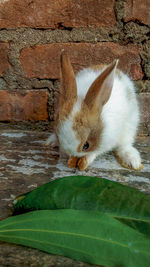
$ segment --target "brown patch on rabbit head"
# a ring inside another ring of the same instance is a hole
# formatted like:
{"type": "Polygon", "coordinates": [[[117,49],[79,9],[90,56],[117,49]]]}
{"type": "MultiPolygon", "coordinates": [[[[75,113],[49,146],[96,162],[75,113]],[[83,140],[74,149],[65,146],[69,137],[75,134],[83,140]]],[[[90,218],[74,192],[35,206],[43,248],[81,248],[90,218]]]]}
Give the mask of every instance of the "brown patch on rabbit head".
{"type": "Polygon", "coordinates": [[[68,116],[71,112],[75,103],[77,100],[77,88],[75,76],[69,57],[63,52],[61,55],[61,61],[60,59],[61,65],[61,85],[59,99],[59,104],[57,120],[62,120],[68,117],[68,116]]]}
{"type": "Polygon", "coordinates": [[[103,129],[103,125],[101,117],[101,112],[104,105],[106,104],[110,97],[113,85],[115,74],[115,72],[118,61],[115,61],[107,67],[95,80],[90,87],[88,91],[82,104],[81,109],[76,115],[74,119],[74,131],[76,132],[77,136],[77,137],[80,141],[80,143],[78,147],[78,152],[91,152],[97,150],[100,144],[101,134],[103,129]]]}
{"type": "Polygon", "coordinates": [[[89,109],[87,105],[83,102],[82,105],[81,110],[75,115],[73,123],[73,128],[77,136],[78,140],[80,140],[80,143],[78,147],[78,152],[91,152],[96,150],[97,149],[100,142],[101,134],[103,126],[101,121],[100,116],[99,110],[92,112],[89,109]]]}

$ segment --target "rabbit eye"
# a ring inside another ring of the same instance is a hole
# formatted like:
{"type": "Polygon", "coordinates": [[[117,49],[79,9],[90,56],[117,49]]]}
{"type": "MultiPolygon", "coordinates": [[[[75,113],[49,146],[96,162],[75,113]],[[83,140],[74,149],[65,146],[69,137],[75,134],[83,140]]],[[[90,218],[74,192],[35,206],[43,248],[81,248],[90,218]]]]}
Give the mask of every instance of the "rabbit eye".
{"type": "Polygon", "coordinates": [[[84,151],[88,149],[89,147],[89,143],[87,141],[84,145],[82,150],[84,151]]]}

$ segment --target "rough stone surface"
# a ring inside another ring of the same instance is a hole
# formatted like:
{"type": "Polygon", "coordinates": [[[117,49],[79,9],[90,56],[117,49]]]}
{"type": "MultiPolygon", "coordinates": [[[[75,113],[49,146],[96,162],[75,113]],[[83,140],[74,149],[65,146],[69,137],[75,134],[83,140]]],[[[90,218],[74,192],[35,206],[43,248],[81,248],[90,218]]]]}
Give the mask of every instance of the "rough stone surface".
{"type": "Polygon", "coordinates": [[[150,40],[148,40],[143,46],[143,50],[141,54],[141,56],[143,60],[143,66],[146,78],[147,77],[150,81],[150,40]]]}
{"type": "MultiPolygon", "coordinates": [[[[17,130],[13,130],[2,124],[0,126],[0,141],[1,145],[0,150],[0,219],[8,217],[11,213],[11,204],[14,197],[20,194],[31,190],[43,184],[59,177],[74,175],[90,175],[110,179],[136,188],[150,195],[150,148],[149,146],[150,138],[137,138],[136,146],[139,150],[143,159],[144,169],[140,172],[131,171],[120,166],[116,161],[112,153],[107,154],[98,158],[83,173],[75,169],[68,169],[66,164],[67,158],[59,156],[58,150],[43,146],[44,141],[48,138],[48,132],[31,131],[27,131],[23,129],[17,130]]],[[[51,255],[32,249],[14,245],[12,244],[0,243],[0,266],[5,267],[16,267],[39,266],[52,267],[56,266],[69,267],[77,267],[75,266],[85,267],[90,265],[74,261],[63,257],[51,255]]],[[[15,124],[13,128],[17,128],[15,124]]]]}
{"type": "Polygon", "coordinates": [[[47,106],[48,96],[47,91],[43,90],[37,90],[33,91],[33,90],[29,91],[24,94],[22,94],[18,92],[9,92],[4,90],[0,90],[0,120],[3,121],[9,121],[34,120],[46,120],[48,117],[47,106]]]}
{"type": "Polygon", "coordinates": [[[127,42],[131,42],[135,43],[135,42],[139,44],[142,42],[143,42],[143,43],[149,39],[149,34],[150,30],[148,26],[144,25],[140,25],[132,21],[127,23],[124,26],[124,38],[127,42]]]}
{"type": "MultiPolygon", "coordinates": [[[[14,245],[8,245],[10,244],[0,242],[0,257],[1,267],[30,267],[28,266],[37,267],[65,267],[88,267],[92,266],[92,265],[85,263],[80,262],[67,258],[61,256],[51,255],[45,253],[34,249],[26,248],[20,246],[14,245]]],[[[101,266],[93,265],[99,267],[101,266]]]]}
{"type": "Polygon", "coordinates": [[[148,92],[146,93],[150,92],[150,80],[145,80],[141,81],[142,80],[135,82],[136,87],[137,87],[139,92],[141,93],[145,93],[148,92]]]}
{"type": "Polygon", "coordinates": [[[141,61],[140,56],[140,50],[137,46],[133,45],[121,46],[117,44],[108,42],[106,43],[101,43],[96,44],[91,44],[87,43],[77,44],[70,43],[68,44],[49,44],[41,45],[30,48],[26,48],[21,51],[20,60],[21,63],[27,76],[31,78],[47,78],[54,79],[59,78],[60,74],[59,63],[61,50],[65,49],[70,57],[73,66],[76,72],[83,67],[86,67],[95,64],[105,63],[107,64],[113,61],[114,59],[119,58],[120,60],[119,64],[119,68],[125,72],[130,75],[133,80],[137,80],[143,78],[143,73],[140,64],[141,61]]]}
{"type": "Polygon", "coordinates": [[[139,98],[141,106],[141,122],[150,123],[150,93],[143,93],[139,95],[139,98]]]}
{"type": "Polygon", "coordinates": [[[3,28],[29,27],[33,28],[43,28],[76,27],[80,27],[92,25],[97,26],[110,26],[114,25],[116,21],[114,11],[114,0],[109,0],[105,1],[101,0],[75,0],[77,1],[69,0],[54,1],[50,0],[21,0],[23,1],[17,0],[8,1],[2,0],[0,3],[0,27],[3,28]]]}
{"type": "Polygon", "coordinates": [[[150,4],[149,0],[142,0],[144,1],[138,0],[127,0],[125,7],[126,12],[125,19],[126,22],[129,21],[133,20],[134,21],[138,20],[140,22],[150,26],[150,4]]]}
{"type": "Polygon", "coordinates": [[[8,43],[4,43],[0,42],[0,77],[3,73],[3,72],[7,70],[9,66],[8,55],[9,45],[8,43]]]}

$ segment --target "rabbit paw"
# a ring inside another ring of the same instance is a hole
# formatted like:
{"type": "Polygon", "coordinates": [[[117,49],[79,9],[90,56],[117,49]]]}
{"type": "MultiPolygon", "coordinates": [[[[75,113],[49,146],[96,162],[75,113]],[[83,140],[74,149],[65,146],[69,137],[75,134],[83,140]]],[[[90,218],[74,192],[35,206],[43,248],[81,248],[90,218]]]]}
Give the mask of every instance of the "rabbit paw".
{"type": "Polygon", "coordinates": [[[134,147],[131,147],[123,149],[122,148],[117,150],[115,153],[115,155],[118,161],[123,167],[138,171],[140,171],[143,167],[142,163],[141,165],[141,160],[139,152],[134,147]]]}
{"type": "Polygon", "coordinates": [[[78,160],[77,164],[80,171],[81,171],[85,170],[88,165],[87,159],[84,155],[84,157],[82,157],[78,160]]]}
{"type": "Polygon", "coordinates": [[[71,168],[75,168],[77,165],[78,157],[70,157],[67,163],[68,167],[71,168]]]}

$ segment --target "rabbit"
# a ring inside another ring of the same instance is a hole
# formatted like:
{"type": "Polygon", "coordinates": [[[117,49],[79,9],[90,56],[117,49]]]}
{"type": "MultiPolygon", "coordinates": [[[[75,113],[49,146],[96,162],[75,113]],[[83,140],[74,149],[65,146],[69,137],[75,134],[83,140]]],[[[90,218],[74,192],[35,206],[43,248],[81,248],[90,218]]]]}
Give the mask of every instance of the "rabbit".
{"type": "Polygon", "coordinates": [[[122,166],[134,170],[141,170],[142,167],[140,155],[136,148],[133,145],[136,134],[140,116],[138,103],[136,97],[135,88],[133,83],[128,76],[118,69],[117,68],[118,60],[113,61],[110,65],[100,65],[88,67],[83,69],[75,76],[70,60],[66,53],[64,51],[61,55],[61,85],[59,97],[58,112],[56,122],[56,127],[55,132],[46,140],[46,145],[59,145],[62,151],[66,153],[69,157],[68,162],[68,167],[73,168],[77,167],[81,171],[85,170],[94,160],[98,156],[110,151],[114,151],[115,155],[122,166]]]}

